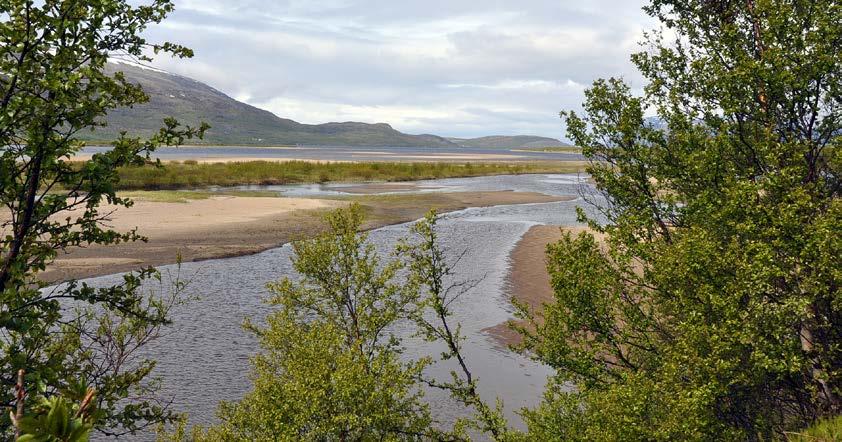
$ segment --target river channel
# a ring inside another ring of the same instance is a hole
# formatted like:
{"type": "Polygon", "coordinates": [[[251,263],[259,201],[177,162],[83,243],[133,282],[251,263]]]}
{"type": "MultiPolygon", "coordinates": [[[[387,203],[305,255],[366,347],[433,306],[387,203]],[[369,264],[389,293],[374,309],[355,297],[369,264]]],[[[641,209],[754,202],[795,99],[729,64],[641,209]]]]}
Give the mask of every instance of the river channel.
{"type": "MultiPolygon", "coordinates": [[[[589,207],[580,196],[590,190],[586,177],[577,175],[520,175],[424,181],[417,183],[423,191],[500,190],[527,191],[577,198],[564,202],[471,208],[444,215],[438,225],[442,243],[451,254],[466,253],[456,268],[459,280],[481,280],[475,287],[460,297],[453,306],[454,318],[460,322],[466,338],[466,356],[479,382],[481,393],[488,399],[503,398],[507,414],[514,425],[522,426],[516,410],[537,405],[551,370],[527,357],[511,352],[482,330],[512,318],[506,286],[510,252],[530,226],[541,224],[576,225],[575,207],[589,207]]],[[[154,373],[163,380],[162,397],[171,401],[175,410],[188,413],[192,423],[214,423],[216,406],[222,400],[236,400],[249,390],[249,358],[258,350],[255,339],[240,326],[247,317],[259,323],[273,309],[264,302],[269,295],[265,284],[287,277],[295,277],[291,263],[292,251],[289,245],[254,255],[183,264],[180,272],[190,280],[189,293],[200,298],[176,310],[173,315],[174,325],[146,350],[146,355],[159,361],[154,373]]],[[[407,235],[411,224],[389,226],[371,231],[369,239],[386,255],[398,239],[407,235]]],[[[437,418],[447,423],[466,411],[437,391],[429,391],[426,396],[437,418]]],[[[290,196],[316,196],[341,194],[341,186],[334,185],[261,187],[290,196]]],[[[406,357],[414,358],[437,353],[436,349],[416,339],[408,339],[406,357]]],[[[87,280],[96,286],[119,282],[119,274],[87,280]]],[[[430,374],[445,379],[451,367],[441,364],[431,368],[430,374]]],[[[408,326],[402,326],[395,332],[403,337],[413,334],[408,326]]],[[[162,272],[174,272],[175,266],[164,266],[162,272]]]]}

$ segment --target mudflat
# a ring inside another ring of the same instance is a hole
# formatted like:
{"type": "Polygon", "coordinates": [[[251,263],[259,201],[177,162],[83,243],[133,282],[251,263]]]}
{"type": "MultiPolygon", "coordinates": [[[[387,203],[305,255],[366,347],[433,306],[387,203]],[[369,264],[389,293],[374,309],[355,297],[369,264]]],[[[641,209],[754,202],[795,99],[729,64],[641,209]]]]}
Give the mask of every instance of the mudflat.
{"type": "MultiPolygon", "coordinates": [[[[337,199],[290,198],[234,196],[215,196],[205,199],[170,202],[138,200],[132,208],[116,208],[106,224],[120,232],[137,228],[138,233],[147,237],[149,241],[74,249],[60,255],[54,264],[39,276],[47,283],[98,276],[175,263],[179,256],[186,262],[253,254],[296,240],[314,236],[326,228],[323,219],[325,211],[344,206],[356,201],[363,205],[368,215],[364,228],[371,229],[418,219],[432,208],[445,212],[471,207],[560,201],[566,199],[537,193],[519,192],[455,192],[393,195],[368,195],[337,199]]],[[[107,213],[109,208],[104,207],[101,213],[107,213]]]]}

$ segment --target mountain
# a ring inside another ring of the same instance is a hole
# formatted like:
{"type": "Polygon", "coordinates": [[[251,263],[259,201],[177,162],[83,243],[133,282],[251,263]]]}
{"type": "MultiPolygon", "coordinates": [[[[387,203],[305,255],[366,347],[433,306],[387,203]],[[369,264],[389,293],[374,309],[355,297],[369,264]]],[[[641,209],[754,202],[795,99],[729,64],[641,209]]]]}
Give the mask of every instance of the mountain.
{"type": "Polygon", "coordinates": [[[283,145],[360,146],[392,146],[455,147],[454,143],[434,135],[412,135],[399,132],[386,123],[371,124],[351,122],[310,125],[279,117],[269,112],[238,101],[211,87],[195,80],[153,69],[124,63],[110,63],[107,68],[110,73],[122,71],[130,82],[139,83],[150,98],[149,102],[132,107],[112,110],[106,118],[108,125],[87,136],[92,140],[108,140],[116,138],[121,131],[127,131],[130,135],[147,136],[161,128],[163,117],[173,116],[183,124],[195,125],[204,120],[212,126],[202,142],[209,144],[283,145]]]}
{"type": "Polygon", "coordinates": [[[238,101],[204,83],[186,77],[128,63],[109,63],[106,69],[109,73],[123,72],[127,80],[141,85],[149,98],[149,102],[110,111],[106,119],[107,126],[86,135],[90,141],[114,140],[122,130],[133,136],[150,136],[161,127],[163,118],[171,116],[183,124],[196,125],[203,120],[212,126],[200,143],[228,145],[280,145],[434,147],[532,148],[565,146],[564,142],[551,138],[532,136],[494,136],[478,138],[445,138],[429,134],[413,135],[400,132],[385,123],[335,122],[313,125],[299,123],[293,120],[279,117],[270,112],[238,101]]]}
{"type": "Polygon", "coordinates": [[[462,147],[493,148],[509,149],[526,148],[564,147],[569,145],[553,138],[534,136],[522,136],[489,136],[478,138],[469,139],[461,138],[448,138],[448,140],[462,147]]]}

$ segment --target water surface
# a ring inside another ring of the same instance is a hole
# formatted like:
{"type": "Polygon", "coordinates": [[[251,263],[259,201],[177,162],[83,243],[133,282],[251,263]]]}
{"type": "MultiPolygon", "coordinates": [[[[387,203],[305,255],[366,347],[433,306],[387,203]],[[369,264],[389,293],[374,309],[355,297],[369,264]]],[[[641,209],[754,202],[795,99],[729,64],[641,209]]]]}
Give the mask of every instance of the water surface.
{"type": "MultiPolygon", "coordinates": [[[[291,247],[287,245],[255,255],[184,264],[181,273],[191,276],[190,292],[201,297],[173,314],[174,328],[147,349],[147,355],[158,360],[156,374],[164,380],[163,396],[172,400],[175,409],[189,414],[193,423],[212,423],[219,400],[237,401],[249,389],[248,358],[257,351],[255,339],[240,327],[246,316],[260,322],[272,309],[263,302],[268,296],[265,284],[295,274],[291,266],[291,247]]],[[[465,349],[468,361],[479,381],[481,393],[488,399],[504,397],[507,414],[517,426],[520,422],[515,410],[537,405],[551,369],[507,350],[481,330],[511,319],[512,310],[505,289],[509,253],[527,230],[537,224],[575,225],[575,208],[584,202],[578,198],[573,201],[466,209],[444,215],[438,225],[441,241],[453,255],[466,251],[456,270],[460,280],[477,279],[481,282],[453,304],[454,319],[459,321],[467,338],[465,349]]],[[[529,191],[562,196],[578,196],[586,186],[584,177],[575,175],[521,175],[424,181],[417,184],[439,191],[476,190],[506,190],[529,191]]],[[[410,223],[381,228],[370,232],[370,239],[382,253],[388,253],[398,239],[408,234],[410,223]]],[[[437,417],[443,421],[450,421],[466,412],[439,392],[431,391],[427,396],[437,417]]],[[[332,186],[276,186],[270,188],[287,195],[312,196],[338,193],[332,186]]],[[[427,344],[411,338],[407,343],[407,357],[416,358],[438,351],[427,344]]],[[[119,282],[119,275],[90,279],[95,286],[119,282]]],[[[452,367],[440,365],[432,368],[430,374],[445,377],[452,367]]],[[[402,325],[396,332],[404,337],[412,334],[408,327],[402,325]]],[[[161,270],[173,272],[174,266],[164,266],[161,270]]]]}

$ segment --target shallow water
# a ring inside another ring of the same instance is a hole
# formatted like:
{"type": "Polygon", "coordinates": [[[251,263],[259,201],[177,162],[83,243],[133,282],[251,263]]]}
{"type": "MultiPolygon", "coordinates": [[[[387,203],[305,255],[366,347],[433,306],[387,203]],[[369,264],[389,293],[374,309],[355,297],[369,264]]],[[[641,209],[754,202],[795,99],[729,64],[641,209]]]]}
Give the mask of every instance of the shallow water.
{"type": "MultiPolygon", "coordinates": [[[[506,191],[533,192],[559,196],[578,196],[580,191],[589,192],[590,188],[587,184],[587,180],[584,174],[527,174],[523,175],[504,175],[461,178],[451,178],[404,182],[400,184],[407,185],[405,190],[393,190],[374,193],[379,195],[408,193],[447,192],[459,192],[506,191]]],[[[287,197],[325,197],[349,195],[345,190],[349,187],[349,183],[325,183],[323,184],[261,185],[249,185],[230,187],[211,188],[222,190],[271,191],[287,197]]],[[[365,185],[360,183],[355,183],[351,186],[365,185]]]]}
{"type": "MultiPolygon", "coordinates": [[[[175,409],[189,414],[193,423],[211,423],[219,400],[238,400],[248,389],[248,358],[257,350],[255,339],[240,327],[245,317],[260,321],[272,310],[263,301],[268,295],[265,284],[294,274],[291,265],[291,247],[287,245],[255,255],[185,264],[180,270],[192,280],[189,291],[201,298],[173,313],[174,328],[147,349],[147,355],[158,360],[156,374],[164,380],[163,396],[171,400],[175,409]]],[[[461,323],[467,339],[465,347],[467,359],[479,381],[481,393],[487,398],[504,397],[507,413],[514,424],[519,425],[516,409],[537,405],[551,369],[505,349],[481,330],[511,319],[512,308],[505,292],[505,280],[508,269],[508,255],[522,235],[532,226],[538,224],[575,225],[575,207],[584,204],[581,199],[565,202],[472,208],[444,215],[438,225],[441,241],[454,254],[467,251],[456,269],[460,280],[482,279],[480,283],[461,297],[453,306],[454,317],[461,323]]],[[[419,184],[448,190],[509,190],[532,191],[555,195],[577,196],[587,185],[582,177],[574,175],[523,175],[462,179],[435,180],[419,184]]],[[[398,239],[407,235],[410,223],[373,230],[369,238],[382,252],[388,252],[398,239]]],[[[432,390],[427,396],[437,417],[443,421],[450,421],[466,412],[438,392],[432,390]]],[[[296,186],[276,190],[291,195],[313,195],[334,190],[310,186],[296,186]]],[[[407,356],[413,358],[429,354],[433,348],[416,340],[408,340],[407,356]]],[[[88,280],[95,286],[117,282],[117,275],[88,280]]],[[[429,373],[445,377],[451,367],[437,366],[429,373]]],[[[411,333],[408,329],[395,331],[403,336],[411,333]]],[[[172,271],[174,266],[165,266],[162,271],[172,271]]]]}

